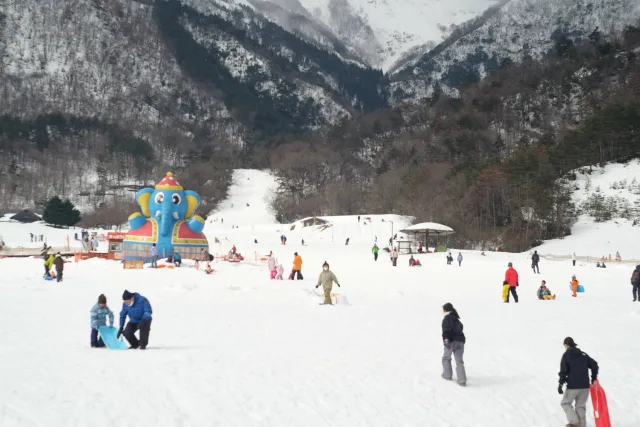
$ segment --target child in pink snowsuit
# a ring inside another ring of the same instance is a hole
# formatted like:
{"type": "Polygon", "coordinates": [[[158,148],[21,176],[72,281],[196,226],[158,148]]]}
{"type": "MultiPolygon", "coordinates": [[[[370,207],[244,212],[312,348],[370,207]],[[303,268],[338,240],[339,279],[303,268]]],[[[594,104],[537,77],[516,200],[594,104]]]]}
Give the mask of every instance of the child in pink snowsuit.
{"type": "Polygon", "coordinates": [[[284,269],[281,263],[277,268],[277,274],[276,279],[279,280],[283,280],[283,275],[284,269]]]}

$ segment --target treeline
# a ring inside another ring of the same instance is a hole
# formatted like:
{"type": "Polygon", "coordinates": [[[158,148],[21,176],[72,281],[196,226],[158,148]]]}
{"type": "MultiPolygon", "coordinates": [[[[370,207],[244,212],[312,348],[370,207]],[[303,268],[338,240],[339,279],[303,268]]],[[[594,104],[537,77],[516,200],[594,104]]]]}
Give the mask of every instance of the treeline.
{"type": "Polygon", "coordinates": [[[606,40],[596,29],[587,40],[577,44],[566,38],[558,38],[553,54],[538,62],[529,60],[519,65],[505,63],[481,82],[460,87],[460,98],[453,98],[437,93],[423,105],[374,113],[353,121],[346,121],[329,133],[308,138],[280,139],[282,145],[265,155],[277,175],[280,185],[273,201],[274,209],[283,221],[311,215],[370,213],[396,213],[414,215],[418,221],[427,220],[446,223],[456,229],[455,244],[470,247],[493,247],[499,245],[509,250],[522,251],[543,240],[567,235],[576,217],[576,209],[571,200],[571,170],[583,166],[640,157],[640,64],[635,53],[640,45],[640,28],[631,27],[617,40],[606,40]]]}

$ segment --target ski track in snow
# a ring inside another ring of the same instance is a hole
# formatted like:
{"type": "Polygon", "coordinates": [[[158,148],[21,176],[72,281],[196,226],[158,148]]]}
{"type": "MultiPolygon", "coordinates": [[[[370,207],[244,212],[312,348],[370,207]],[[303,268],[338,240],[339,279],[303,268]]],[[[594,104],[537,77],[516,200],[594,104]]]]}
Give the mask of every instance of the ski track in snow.
{"type": "MultiPolygon", "coordinates": [[[[266,266],[254,261],[239,264],[215,263],[216,274],[209,276],[192,268],[125,270],[113,261],[93,260],[66,264],[64,283],[42,281],[42,259],[0,259],[0,324],[4,335],[0,351],[0,426],[227,426],[329,426],[542,427],[566,424],[556,389],[563,338],[570,335],[601,365],[600,379],[607,392],[613,426],[628,427],[640,425],[640,370],[635,368],[640,347],[640,304],[631,302],[630,266],[613,263],[604,271],[582,263],[574,268],[569,261],[541,261],[541,275],[532,274],[527,254],[464,252],[463,267],[447,266],[443,254],[417,255],[424,267],[410,269],[405,255],[394,269],[384,251],[376,264],[370,252],[375,234],[382,246],[389,237],[391,217],[397,230],[409,221],[397,216],[371,216],[372,222],[358,224],[356,217],[337,218],[332,241],[330,229],[294,229],[280,225],[265,211],[264,194],[274,181],[266,172],[237,170],[230,196],[209,218],[224,216],[225,224],[207,222],[207,236],[221,238],[220,251],[234,243],[243,254],[274,252],[289,273],[294,250],[302,255],[304,281],[269,281],[266,266]],[[147,351],[104,351],[89,348],[89,311],[99,294],[104,292],[117,321],[124,288],[148,296],[155,312],[147,351]],[[467,337],[465,353],[468,388],[441,379],[441,305],[451,301],[460,312],[467,337]],[[350,306],[321,307],[320,291],[314,288],[323,261],[327,260],[343,286],[333,291],[348,297],[350,306]],[[513,261],[520,274],[520,304],[501,304],[500,293],[507,262],[513,261]],[[554,301],[537,301],[535,293],[542,278],[559,298],[554,301]],[[569,280],[574,272],[587,290],[576,299],[570,297],[569,280]],[[278,242],[282,232],[290,239],[285,247],[278,242]],[[232,221],[241,227],[231,231],[232,221]],[[308,246],[299,245],[303,235],[308,246]]],[[[593,412],[589,402],[588,423],[593,426],[593,412]]]]}

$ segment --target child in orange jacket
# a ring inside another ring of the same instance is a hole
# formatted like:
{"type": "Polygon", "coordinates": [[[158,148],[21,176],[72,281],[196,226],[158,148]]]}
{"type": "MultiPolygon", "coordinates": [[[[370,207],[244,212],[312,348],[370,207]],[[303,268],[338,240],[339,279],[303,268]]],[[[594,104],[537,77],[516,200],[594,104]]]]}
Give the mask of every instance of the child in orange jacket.
{"type": "Polygon", "coordinates": [[[577,292],[579,284],[579,282],[576,278],[576,274],[572,275],[572,279],[570,283],[573,294],[572,295],[573,297],[577,297],[577,292]]]}

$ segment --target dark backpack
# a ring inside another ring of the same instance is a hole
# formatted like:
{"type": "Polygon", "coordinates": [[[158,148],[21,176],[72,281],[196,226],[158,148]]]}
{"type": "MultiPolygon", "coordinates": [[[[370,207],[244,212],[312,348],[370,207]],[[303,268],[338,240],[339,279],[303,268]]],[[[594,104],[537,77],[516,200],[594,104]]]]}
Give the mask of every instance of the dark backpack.
{"type": "Polygon", "coordinates": [[[639,285],[640,283],[640,271],[636,269],[633,273],[631,279],[631,284],[634,285],[639,285]]]}

